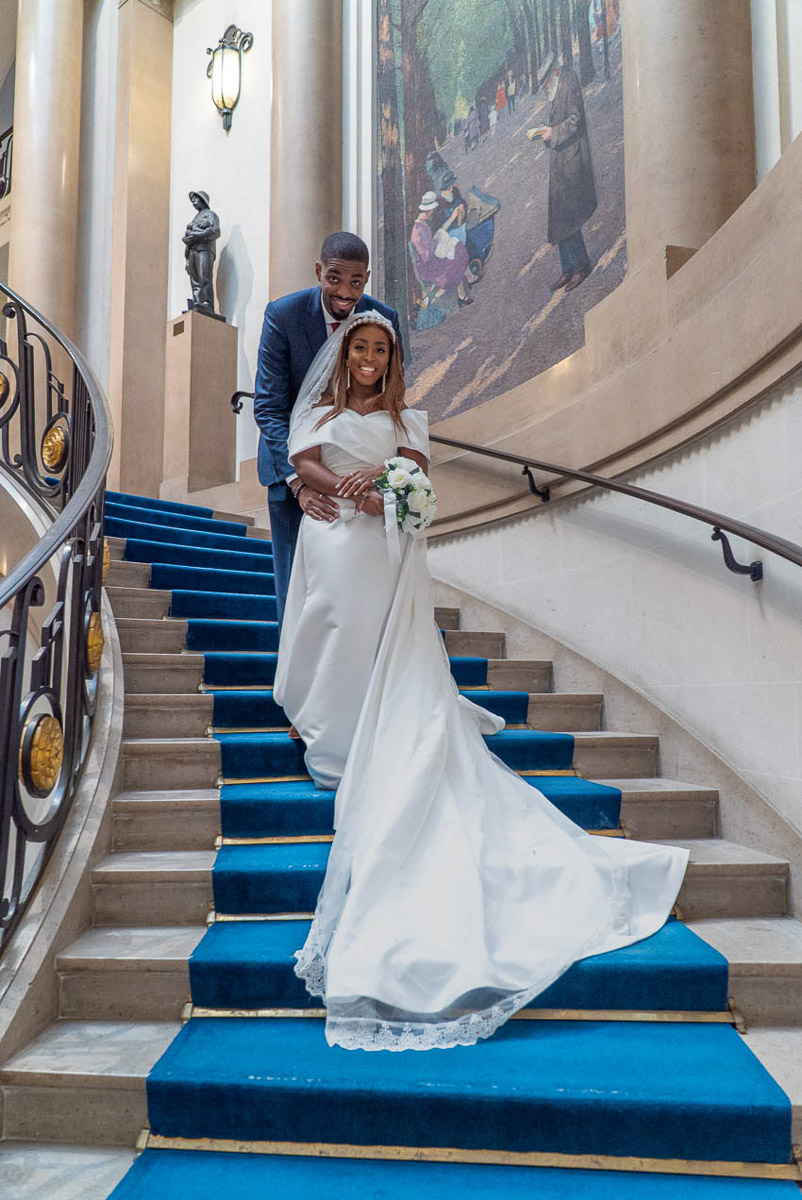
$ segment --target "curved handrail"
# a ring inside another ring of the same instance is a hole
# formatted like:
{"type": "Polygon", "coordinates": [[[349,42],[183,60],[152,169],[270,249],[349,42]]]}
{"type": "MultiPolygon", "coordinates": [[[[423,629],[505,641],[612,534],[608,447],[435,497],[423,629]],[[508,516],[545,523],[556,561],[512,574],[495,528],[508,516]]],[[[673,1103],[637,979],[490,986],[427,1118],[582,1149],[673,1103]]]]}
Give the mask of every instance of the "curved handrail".
{"type": "Polygon", "coordinates": [[[0,337],[0,467],[53,521],[42,537],[0,584],[0,682],[0,953],[5,949],[30,900],[64,825],[80,781],[95,714],[104,637],[100,610],[105,554],[103,518],[106,473],[112,457],[111,415],[102,389],[82,354],[55,326],[2,283],[2,314],[16,331],[16,357],[0,337]],[[47,602],[51,606],[43,620],[35,620],[32,613],[47,602]]]}
{"type": "MultiPolygon", "coordinates": [[[[720,540],[726,566],[735,573],[748,574],[755,583],[764,577],[762,564],[759,560],[744,566],[736,562],[726,535],[730,532],[797,565],[802,567],[802,546],[726,515],[656,492],[606,478],[589,472],[557,465],[533,458],[495,450],[479,445],[431,434],[430,441],[480,455],[518,464],[527,478],[530,491],[545,503],[551,498],[549,488],[539,488],[530,472],[533,468],[565,478],[575,479],[606,490],[618,492],[678,513],[708,525],[713,529],[713,540],[720,540]]],[[[253,398],[254,392],[238,391],[232,395],[230,405],[236,415],[242,411],[242,398],[253,398]]]]}
{"type": "Polygon", "coordinates": [[[663,494],[584,471],[557,465],[530,457],[517,455],[432,434],[430,440],[439,444],[522,466],[533,494],[540,495],[544,504],[549,498],[548,489],[539,489],[530,473],[533,468],[565,478],[575,479],[603,489],[620,493],[678,513],[713,527],[713,539],[721,541],[726,564],[731,570],[750,575],[754,582],[762,578],[762,564],[758,562],[742,567],[734,561],[725,533],[731,533],[802,567],[802,546],[734,518],[663,494]]]}
{"type": "MultiPolygon", "coordinates": [[[[63,530],[72,528],[88,509],[110,466],[113,444],[111,412],[102,388],[81,352],[42,315],[5,284],[0,283],[0,290],[27,311],[69,355],[80,371],[87,388],[93,413],[95,442],[88,466],[71,498],[59,514],[54,524],[32,549],[0,584],[0,609],[28,576],[37,573],[49,560],[63,539],[63,530]]],[[[0,364],[6,357],[0,353],[0,364]]]]}

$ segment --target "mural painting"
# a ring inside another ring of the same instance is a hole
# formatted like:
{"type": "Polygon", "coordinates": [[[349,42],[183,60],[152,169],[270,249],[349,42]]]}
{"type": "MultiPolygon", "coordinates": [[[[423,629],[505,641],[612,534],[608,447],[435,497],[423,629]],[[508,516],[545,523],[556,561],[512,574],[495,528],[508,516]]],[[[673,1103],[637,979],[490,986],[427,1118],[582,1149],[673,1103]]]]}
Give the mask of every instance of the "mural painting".
{"type": "Polygon", "coordinates": [[[399,310],[404,331],[410,403],[425,405],[433,419],[449,416],[493,398],[555,364],[584,343],[584,314],[623,281],[626,265],[620,12],[618,0],[377,0],[377,70],[378,276],[374,293],[399,310]]]}

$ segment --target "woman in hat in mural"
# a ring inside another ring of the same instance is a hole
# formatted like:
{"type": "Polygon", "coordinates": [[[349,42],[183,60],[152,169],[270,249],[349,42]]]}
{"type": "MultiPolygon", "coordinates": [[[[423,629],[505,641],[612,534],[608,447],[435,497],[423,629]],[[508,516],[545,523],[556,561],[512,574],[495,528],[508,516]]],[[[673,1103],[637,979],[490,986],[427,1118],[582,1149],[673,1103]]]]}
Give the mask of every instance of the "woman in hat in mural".
{"type": "Polygon", "coordinates": [[[460,305],[466,305],[472,302],[465,279],[469,258],[465,245],[455,237],[449,237],[447,251],[443,257],[443,238],[438,246],[433,229],[436,214],[440,211],[440,203],[434,191],[427,191],[421,199],[418,216],[413,226],[411,237],[415,270],[418,280],[423,284],[431,285],[443,292],[456,292],[460,305]]]}

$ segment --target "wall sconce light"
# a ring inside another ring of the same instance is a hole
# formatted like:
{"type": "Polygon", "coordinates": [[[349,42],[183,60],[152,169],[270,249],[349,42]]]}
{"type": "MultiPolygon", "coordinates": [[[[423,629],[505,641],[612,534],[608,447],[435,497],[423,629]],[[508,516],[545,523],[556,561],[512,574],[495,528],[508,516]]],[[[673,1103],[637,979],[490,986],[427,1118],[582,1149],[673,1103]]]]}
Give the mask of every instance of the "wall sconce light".
{"type": "Polygon", "coordinates": [[[223,118],[223,126],[226,131],[230,130],[233,110],[239,100],[241,87],[241,55],[250,50],[253,43],[253,34],[244,32],[232,24],[225,31],[215,49],[207,48],[207,54],[211,55],[207,70],[207,77],[211,79],[212,100],[223,118]]]}

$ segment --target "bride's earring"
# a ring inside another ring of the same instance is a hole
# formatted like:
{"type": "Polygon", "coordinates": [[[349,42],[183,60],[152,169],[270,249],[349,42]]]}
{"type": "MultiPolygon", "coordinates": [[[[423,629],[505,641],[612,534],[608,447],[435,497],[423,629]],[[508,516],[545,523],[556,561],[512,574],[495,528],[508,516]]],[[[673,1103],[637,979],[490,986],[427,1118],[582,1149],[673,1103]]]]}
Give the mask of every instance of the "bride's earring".
{"type": "Polygon", "coordinates": [[[386,388],[386,384],[387,372],[385,371],[382,376],[382,380],[381,395],[385,394],[386,388]]]}
{"type": "Polygon", "coordinates": [[[350,390],[351,386],[351,380],[350,363],[347,366],[347,389],[350,390]]]}

